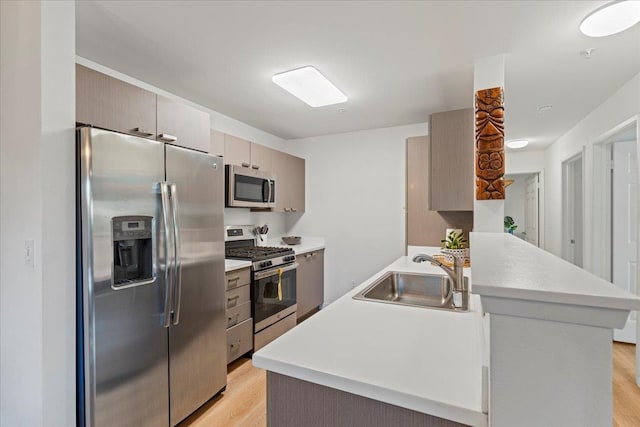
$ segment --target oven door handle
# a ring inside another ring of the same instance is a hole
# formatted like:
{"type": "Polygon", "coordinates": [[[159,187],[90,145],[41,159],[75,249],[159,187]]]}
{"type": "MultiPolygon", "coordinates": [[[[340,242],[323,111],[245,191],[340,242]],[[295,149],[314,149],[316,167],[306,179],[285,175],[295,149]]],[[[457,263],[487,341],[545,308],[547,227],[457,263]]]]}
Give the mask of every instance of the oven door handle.
{"type": "Polygon", "coordinates": [[[298,263],[294,263],[283,267],[278,267],[271,269],[254,273],[254,278],[257,280],[264,279],[262,278],[278,275],[280,271],[285,272],[295,270],[299,265],[298,263]]]}

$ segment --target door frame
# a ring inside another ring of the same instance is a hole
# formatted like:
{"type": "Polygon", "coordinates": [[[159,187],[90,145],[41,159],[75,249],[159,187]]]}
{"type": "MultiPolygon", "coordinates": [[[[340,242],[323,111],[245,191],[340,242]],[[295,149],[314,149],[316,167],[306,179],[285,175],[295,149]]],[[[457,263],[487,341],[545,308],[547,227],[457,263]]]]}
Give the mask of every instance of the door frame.
{"type": "MultiPolygon", "coordinates": [[[[639,155],[638,158],[640,163],[640,114],[636,114],[623,121],[598,137],[594,141],[594,159],[593,168],[595,189],[593,196],[593,225],[592,256],[593,266],[598,268],[595,274],[606,272],[611,282],[611,258],[612,246],[611,241],[612,237],[611,224],[611,202],[610,198],[611,178],[610,148],[608,142],[613,136],[622,130],[635,124],[636,132],[636,142],[639,155]],[[596,260],[606,260],[597,263],[596,260]],[[607,175],[609,176],[606,183],[607,175]]],[[[640,387],[640,345],[636,343],[636,382],[640,387]]],[[[640,328],[636,327],[636,342],[640,343],[640,328]]],[[[640,278],[640,250],[637,258],[638,272],[640,278]]],[[[636,291],[640,296],[640,285],[636,291]]],[[[640,176],[640,166],[637,171],[640,176]]],[[[637,199],[640,200],[640,194],[637,199]]],[[[640,193],[640,185],[638,191],[640,193]]]]}
{"type": "Polygon", "coordinates": [[[582,263],[581,268],[585,268],[585,255],[586,251],[585,238],[585,151],[583,146],[581,151],[569,157],[562,161],[562,190],[561,194],[562,206],[562,221],[561,225],[562,235],[562,241],[561,250],[562,258],[572,263],[575,261],[575,254],[569,243],[570,238],[569,225],[574,220],[574,207],[571,201],[572,198],[567,196],[571,193],[569,186],[572,186],[569,174],[570,165],[578,161],[580,162],[582,173],[581,187],[582,199],[582,228],[581,232],[582,236],[582,263]],[[571,258],[568,257],[572,254],[571,258]]]}

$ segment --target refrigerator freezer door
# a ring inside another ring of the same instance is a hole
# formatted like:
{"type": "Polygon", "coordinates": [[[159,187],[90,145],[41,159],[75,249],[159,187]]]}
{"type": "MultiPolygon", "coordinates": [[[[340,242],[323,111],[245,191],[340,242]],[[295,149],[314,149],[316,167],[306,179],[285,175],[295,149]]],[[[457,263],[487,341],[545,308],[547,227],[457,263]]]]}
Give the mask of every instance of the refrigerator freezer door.
{"type": "Polygon", "coordinates": [[[212,397],[226,386],[226,354],[223,219],[224,193],[224,168],[221,158],[166,144],[166,179],[172,186],[172,202],[177,214],[178,238],[179,244],[174,303],[174,321],[169,331],[169,361],[171,425],[175,425],[212,397]]]}
{"type": "Polygon", "coordinates": [[[164,270],[165,258],[163,224],[158,183],[164,180],[164,145],[154,141],[91,128],[80,128],[79,133],[79,184],[81,211],[82,281],[85,393],[84,397],[85,421],[88,426],[138,426],[142,425],[165,426],[169,425],[167,360],[168,332],[161,326],[164,304],[164,270]],[[113,280],[114,258],[120,257],[116,262],[130,269],[140,261],[127,245],[136,245],[132,239],[119,254],[114,240],[136,235],[142,224],[153,229],[150,239],[156,261],[152,275],[156,280],[141,280],[136,284],[120,288],[113,280]],[[114,218],[138,216],[151,222],[113,220],[114,218]]]}

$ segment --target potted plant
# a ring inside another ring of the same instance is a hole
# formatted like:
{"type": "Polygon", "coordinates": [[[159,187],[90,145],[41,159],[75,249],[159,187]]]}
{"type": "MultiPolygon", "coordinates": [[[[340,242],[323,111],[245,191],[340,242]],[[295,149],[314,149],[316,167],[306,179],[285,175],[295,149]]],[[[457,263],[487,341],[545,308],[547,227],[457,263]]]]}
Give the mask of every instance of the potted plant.
{"type": "Polygon", "coordinates": [[[519,227],[515,224],[515,222],[511,216],[505,216],[504,221],[504,227],[507,232],[514,235],[514,231],[519,227]]]}
{"type": "Polygon", "coordinates": [[[454,263],[454,256],[459,258],[465,261],[469,258],[468,253],[467,241],[464,237],[462,231],[450,231],[445,240],[441,240],[441,251],[445,256],[445,260],[450,263],[454,263]]]}

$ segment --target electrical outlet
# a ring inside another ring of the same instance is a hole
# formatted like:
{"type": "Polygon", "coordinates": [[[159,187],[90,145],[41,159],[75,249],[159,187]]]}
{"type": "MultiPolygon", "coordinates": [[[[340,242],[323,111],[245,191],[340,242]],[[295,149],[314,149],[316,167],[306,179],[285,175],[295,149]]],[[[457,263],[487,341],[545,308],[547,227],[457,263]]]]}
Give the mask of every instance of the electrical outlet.
{"type": "Polygon", "coordinates": [[[26,267],[34,268],[35,266],[34,258],[35,246],[34,240],[25,240],[24,255],[26,267]]]}

